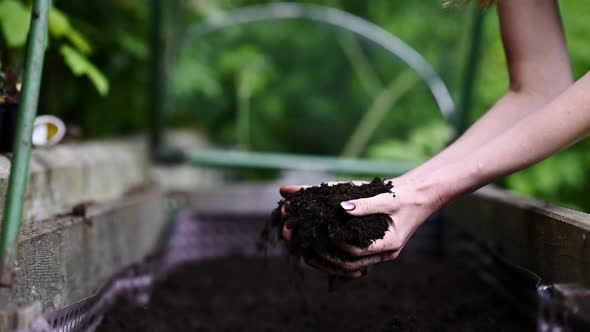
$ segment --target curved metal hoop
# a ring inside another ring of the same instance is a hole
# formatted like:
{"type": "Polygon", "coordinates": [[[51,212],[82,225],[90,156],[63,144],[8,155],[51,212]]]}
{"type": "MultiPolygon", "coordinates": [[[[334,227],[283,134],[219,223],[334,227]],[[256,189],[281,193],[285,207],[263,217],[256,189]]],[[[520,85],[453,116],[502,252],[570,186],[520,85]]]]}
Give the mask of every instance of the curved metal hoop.
{"type": "Polygon", "coordinates": [[[266,5],[258,5],[245,7],[226,13],[214,16],[202,22],[194,23],[188,28],[184,36],[172,50],[172,57],[174,61],[182,49],[195,39],[207,34],[238,25],[278,19],[304,19],[325,24],[351,32],[364,38],[381,47],[401,60],[416,72],[429,88],[444,118],[450,120],[455,107],[453,100],[447,87],[429,63],[415,50],[398,38],[376,24],[359,17],[337,9],[314,5],[290,3],[275,3],[266,5]]]}

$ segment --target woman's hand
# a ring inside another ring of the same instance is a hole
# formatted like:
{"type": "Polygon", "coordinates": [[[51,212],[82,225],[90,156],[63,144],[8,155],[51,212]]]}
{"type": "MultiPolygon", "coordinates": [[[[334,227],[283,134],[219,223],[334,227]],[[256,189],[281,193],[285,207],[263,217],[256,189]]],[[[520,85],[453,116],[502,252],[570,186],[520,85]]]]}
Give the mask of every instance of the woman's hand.
{"type": "MultiPolygon", "coordinates": [[[[409,181],[400,181],[400,186],[394,183],[393,194],[387,193],[368,198],[348,201],[341,203],[342,208],[349,214],[355,216],[364,216],[374,214],[387,214],[391,219],[390,226],[384,237],[375,241],[367,248],[363,249],[343,243],[335,244],[351,258],[345,259],[324,253],[318,253],[318,257],[308,259],[307,264],[333,275],[351,278],[361,277],[367,269],[373,265],[388,261],[394,260],[416,229],[433,213],[441,207],[443,203],[435,191],[414,185],[409,181]]],[[[283,227],[282,234],[284,239],[289,242],[296,225],[287,225],[283,227]]],[[[285,186],[279,191],[285,197],[305,186],[285,186]]]]}

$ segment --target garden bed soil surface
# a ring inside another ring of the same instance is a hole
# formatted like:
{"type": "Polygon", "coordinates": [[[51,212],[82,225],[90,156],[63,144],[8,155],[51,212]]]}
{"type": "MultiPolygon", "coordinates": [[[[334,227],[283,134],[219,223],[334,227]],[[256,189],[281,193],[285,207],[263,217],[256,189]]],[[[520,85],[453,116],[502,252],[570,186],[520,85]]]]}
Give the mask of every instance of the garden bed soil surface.
{"type": "Polygon", "coordinates": [[[479,280],[474,273],[445,258],[421,254],[402,256],[395,262],[381,265],[362,279],[337,285],[336,290],[329,292],[326,275],[305,269],[304,279],[295,273],[285,258],[250,258],[234,257],[197,263],[183,267],[155,286],[151,303],[140,308],[120,300],[106,316],[98,331],[116,332],[121,331],[240,331],[245,332],[358,331],[366,332],[393,331],[450,331],[496,332],[507,331],[534,331],[534,325],[519,316],[479,280]]]}

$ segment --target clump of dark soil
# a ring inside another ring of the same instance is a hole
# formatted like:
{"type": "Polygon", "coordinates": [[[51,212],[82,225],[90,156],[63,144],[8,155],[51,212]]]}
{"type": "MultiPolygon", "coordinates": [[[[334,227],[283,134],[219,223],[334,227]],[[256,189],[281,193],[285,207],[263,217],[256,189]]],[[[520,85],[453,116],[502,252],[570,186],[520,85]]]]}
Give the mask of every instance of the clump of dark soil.
{"type": "Polygon", "coordinates": [[[469,270],[448,259],[426,255],[412,255],[398,259],[395,263],[381,266],[362,279],[341,285],[335,292],[328,292],[325,286],[325,279],[321,273],[306,273],[305,279],[299,278],[289,271],[292,267],[282,258],[225,258],[186,266],[155,286],[151,302],[146,306],[138,307],[121,300],[106,315],[98,332],[141,331],[166,332],[173,331],[220,332],[229,331],[252,332],[296,332],[328,331],[351,332],[361,331],[390,332],[459,332],[466,331],[489,332],[534,331],[534,324],[519,316],[469,270]]]}
{"type": "Polygon", "coordinates": [[[375,240],[383,238],[391,220],[386,214],[378,214],[360,217],[351,216],[345,212],[339,203],[350,200],[370,197],[385,193],[391,193],[393,186],[390,182],[386,182],[376,177],[372,182],[360,185],[355,185],[351,183],[342,183],[334,185],[322,184],[318,186],[302,189],[292,194],[278,203],[278,207],[273,211],[271,224],[280,234],[285,223],[293,225],[293,237],[289,244],[289,248],[293,253],[304,254],[314,252],[328,252],[335,251],[335,243],[346,243],[362,248],[366,248],[375,240]],[[281,210],[284,206],[286,217],[281,217],[281,210]]]}

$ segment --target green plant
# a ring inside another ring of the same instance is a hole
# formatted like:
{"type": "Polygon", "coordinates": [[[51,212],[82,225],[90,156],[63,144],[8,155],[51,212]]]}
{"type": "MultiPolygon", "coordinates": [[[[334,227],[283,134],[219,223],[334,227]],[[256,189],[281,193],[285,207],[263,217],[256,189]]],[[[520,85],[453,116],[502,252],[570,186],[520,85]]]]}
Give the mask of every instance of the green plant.
{"type": "MultiPolygon", "coordinates": [[[[71,24],[67,15],[56,8],[52,6],[49,21],[49,26],[50,44],[55,43],[59,45],[60,52],[64,58],[66,64],[74,74],[78,76],[83,75],[88,77],[94,85],[98,92],[103,96],[107,94],[109,89],[109,83],[105,76],[88,58],[92,52],[92,47],[84,35],[74,28],[71,24]]],[[[7,47],[11,49],[21,49],[25,47],[30,21],[31,14],[29,6],[20,1],[14,0],[0,0],[0,24],[7,47]]]]}

